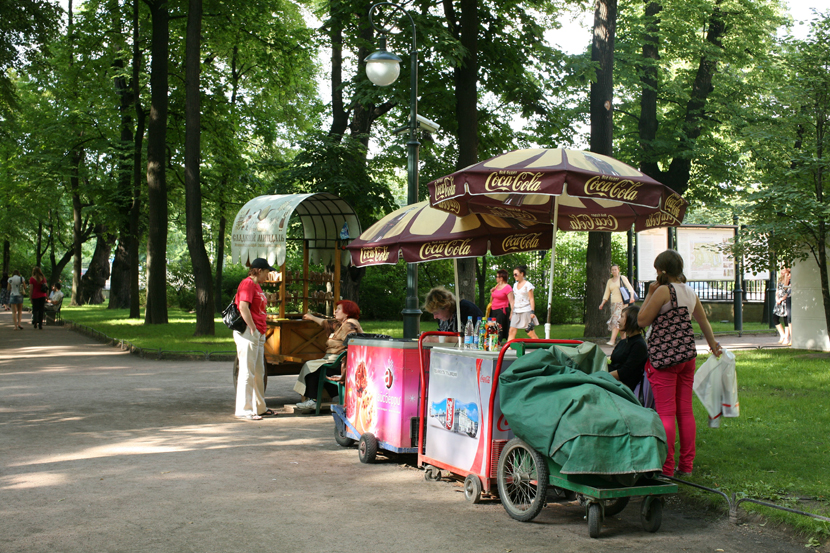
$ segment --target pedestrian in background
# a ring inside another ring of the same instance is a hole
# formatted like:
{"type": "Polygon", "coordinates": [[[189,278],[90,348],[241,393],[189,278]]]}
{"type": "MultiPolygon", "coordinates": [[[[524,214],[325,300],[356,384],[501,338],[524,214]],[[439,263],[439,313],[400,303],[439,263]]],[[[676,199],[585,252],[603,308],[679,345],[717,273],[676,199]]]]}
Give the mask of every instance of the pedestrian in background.
{"type": "Polygon", "coordinates": [[[789,281],[790,279],[790,272],[788,268],[783,268],[780,272],[776,289],[776,303],[773,309],[773,319],[775,327],[779,334],[779,338],[778,343],[787,345],[791,344],[790,303],[791,290],[789,281]]]}
{"type": "Polygon", "coordinates": [[[514,339],[519,329],[525,330],[531,339],[539,338],[535,332],[535,326],[539,325],[539,321],[535,315],[535,301],[533,293],[534,285],[526,279],[526,266],[521,265],[514,268],[513,273],[515,280],[513,287],[513,294],[514,298],[512,308],[512,312],[508,340],[514,339]]]}
{"type": "Polygon", "coordinates": [[[9,303],[12,311],[14,328],[16,330],[24,330],[21,325],[22,317],[22,310],[23,298],[26,293],[26,286],[25,281],[18,270],[14,269],[12,277],[9,280],[7,287],[9,292],[9,303]]]}
{"type": "Polygon", "coordinates": [[[623,307],[627,304],[632,305],[635,300],[635,296],[633,288],[625,276],[621,276],[619,265],[615,264],[611,266],[611,276],[606,283],[605,291],[599,309],[602,310],[609,298],[611,302],[611,316],[607,323],[608,328],[611,332],[611,336],[607,344],[613,346],[615,345],[617,336],[619,331],[619,322],[623,307]],[[627,302],[623,297],[622,286],[624,286],[628,296],[627,302]]]}
{"type": "Polygon", "coordinates": [[[34,328],[43,330],[43,321],[45,314],[45,304],[48,296],[49,288],[46,278],[39,267],[34,267],[32,271],[32,275],[29,280],[30,290],[30,297],[32,305],[32,324],[34,328]]]}
{"type": "Polygon", "coordinates": [[[8,285],[9,277],[8,273],[2,273],[2,279],[0,279],[0,304],[5,311],[10,310],[9,303],[8,298],[9,300],[8,285]]]}
{"type": "Polygon", "coordinates": [[[265,372],[264,349],[267,327],[267,299],[261,287],[268,278],[270,271],[276,271],[264,258],[256,258],[251,263],[247,277],[239,284],[235,300],[241,315],[247,326],[243,332],[234,331],[234,340],[236,345],[239,368],[237,384],[235,416],[251,420],[262,420],[263,416],[273,416],[275,412],[267,408],[264,397],[264,384],[265,372]]]}
{"type": "Polygon", "coordinates": [[[494,318],[499,325],[499,338],[500,342],[506,340],[509,332],[510,320],[508,309],[512,310],[514,298],[512,288],[508,282],[508,272],[503,269],[498,269],[496,277],[496,284],[491,290],[491,305],[490,316],[494,318]]]}

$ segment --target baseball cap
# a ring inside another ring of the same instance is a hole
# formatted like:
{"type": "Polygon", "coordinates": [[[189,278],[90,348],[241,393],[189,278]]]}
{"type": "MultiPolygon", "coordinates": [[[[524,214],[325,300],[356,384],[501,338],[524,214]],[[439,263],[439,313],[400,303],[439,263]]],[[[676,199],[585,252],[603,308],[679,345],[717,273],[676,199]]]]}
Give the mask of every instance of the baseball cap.
{"type": "Polygon", "coordinates": [[[269,264],[266,259],[262,258],[257,258],[252,260],[250,264],[250,268],[267,269],[270,271],[276,271],[276,269],[269,264]]]}

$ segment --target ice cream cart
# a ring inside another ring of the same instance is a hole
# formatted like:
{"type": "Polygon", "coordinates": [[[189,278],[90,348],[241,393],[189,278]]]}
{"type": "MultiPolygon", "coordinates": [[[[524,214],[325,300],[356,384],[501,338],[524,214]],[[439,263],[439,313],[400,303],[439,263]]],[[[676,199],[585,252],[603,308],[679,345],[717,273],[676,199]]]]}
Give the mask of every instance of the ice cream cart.
{"type": "MultiPolygon", "coordinates": [[[[361,228],[357,215],[349,204],[337,196],[327,193],[259,196],[247,202],[236,215],[231,232],[232,262],[246,264],[260,256],[280,270],[271,273],[262,287],[268,299],[267,331],[265,349],[266,375],[296,374],[303,362],[324,357],[327,335],[319,324],[301,319],[304,312],[315,311],[330,315],[340,297],[340,277],[342,265],[348,262],[347,256],[341,256],[341,243],[360,234],[361,228]],[[288,254],[296,260],[293,269],[288,267],[288,254]]],[[[237,381],[238,363],[236,359],[233,369],[233,383],[237,381]]]]}
{"type": "MultiPolygon", "coordinates": [[[[420,426],[418,449],[418,467],[425,467],[425,480],[439,480],[441,469],[464,478],[465,498],[477,504],[483,493],[493,494],[497,487],[497,466],[502,449],[514,436],[499,407],[497,380],[499,372],[524,353],[525,347],[548,347],[552,344],[577,345],[582,342],[574,340],[513,340],[504,345],[499,351],[485,351],[435,346],[428,357],[424,355],[421,367],[422,379],[428,392],[422,396],[419,414],[420,426]],[[426,384],[427,371],[430,379],[426,384]]],[[[421,342],[434,333],[426,332],[421,335],[421,342]]]]}
{"type": "MultiPolygon", "coordinates": [[[[429,346],[419,348],[418,340],[361,338],[349,339],[348,346],[344,405],[332,405],[332,412],[335,422],[335,439],[340,446],[348,447],[359,441],[358,451],[360,462],[372,463],[380,450],[398,453],[416,454],[419,428],[418,413],[422,386],[419,357],[419,352],[429,359],[429,346]]],[[[453,333],[444,333],[456,337],[453,333]]]]}

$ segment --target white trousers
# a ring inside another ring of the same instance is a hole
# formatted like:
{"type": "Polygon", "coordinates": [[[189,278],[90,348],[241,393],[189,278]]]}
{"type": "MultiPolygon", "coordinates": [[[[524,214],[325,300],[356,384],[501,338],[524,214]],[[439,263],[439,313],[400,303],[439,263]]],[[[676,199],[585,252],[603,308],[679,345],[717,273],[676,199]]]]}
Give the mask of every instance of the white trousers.
{"type": "Polygon", "coordinates": [[[263,414],[267,409],[264,397],[264,378],[265,372],[264,355],[265,335],[255,330],[246,329],[244,333],[234,332],[234,340],[236,344],[239,367],[236,396],[235,416],[239,417],[263,414]]]}

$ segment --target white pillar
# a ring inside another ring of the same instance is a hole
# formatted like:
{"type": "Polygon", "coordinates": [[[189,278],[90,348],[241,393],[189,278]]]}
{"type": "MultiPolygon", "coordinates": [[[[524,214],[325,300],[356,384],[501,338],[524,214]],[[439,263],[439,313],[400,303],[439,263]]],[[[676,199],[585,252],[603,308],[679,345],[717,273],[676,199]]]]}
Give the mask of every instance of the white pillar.
{"type": "Polygon", "coordinates": [[[811,255],[803,261],[796,261],[792,268],[791,284],[792,288],[792,312],[793,325],[792,343],[794,348],[826,351],[830,351],[830,340],[827,328],[822,297],[820,277],[817,263],[811,255]]]}

